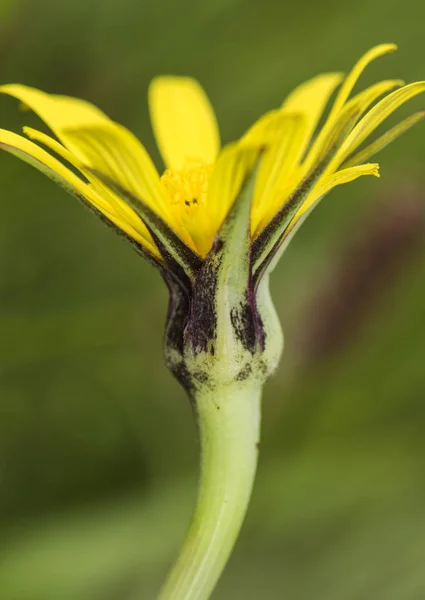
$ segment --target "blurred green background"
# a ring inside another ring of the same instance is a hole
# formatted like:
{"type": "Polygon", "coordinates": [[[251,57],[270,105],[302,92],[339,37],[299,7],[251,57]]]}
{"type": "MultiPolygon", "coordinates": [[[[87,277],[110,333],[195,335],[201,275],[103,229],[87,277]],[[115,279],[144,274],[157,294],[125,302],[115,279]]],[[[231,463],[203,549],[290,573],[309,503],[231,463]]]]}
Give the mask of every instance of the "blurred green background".
{"type": "MultiPolygon", "coordinates": [[[[155,272],[80,205],[31,168],[3,153],[0,158],[0,600],[130,600],[154,598],[183,537],[195,499],[198,456],[195,427],[186,397],[163,365],[161,341],[167,298],[164,286],[155,272]]],[[[266,598],[272,600],[423,600],[425,596],[425,275],[425,129],[422,123],[381,154],[381,181],[363,180],[336,190],[319,207],[297,236],[274,274],[273,293],[287,336],[283,365],[265,390],[262,451],[257,484],[241,539],[213,598],[229,600],[266,598]]],[[[218,113],[224,142],[235,138],[262,112],[277,105],[295,85],[323,70],[347,70],[370,45],[395,40],[401,51],[372,65],[361,80],[362,87],[380,78],[425,79],[424,4],[422,0],[359,0],[355,3],[264,0],[156,0],[0,0],[0,69],[3,82],[18,82],[89,99],[139,135],[160,165],[148,119],[146,97],[149,80],[158,73],[192,74],[202,81],[218,113]]],[[[18,112],[16,102],[5,97],[1,101],[1,127],[17,130],[24,124],[38,124],[35,116],[18,112]]],[[[420,98],[398,117],[425,105],[420,98]]]]}

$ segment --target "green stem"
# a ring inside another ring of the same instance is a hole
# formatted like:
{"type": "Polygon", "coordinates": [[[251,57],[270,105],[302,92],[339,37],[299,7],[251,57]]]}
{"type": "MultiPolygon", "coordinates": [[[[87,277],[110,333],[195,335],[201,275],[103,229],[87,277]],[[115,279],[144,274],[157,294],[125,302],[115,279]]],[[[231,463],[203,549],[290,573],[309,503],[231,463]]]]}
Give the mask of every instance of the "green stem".
{"type": "Polygon", "coordinates": [[[256,470],[260,424],[260,407],[261,387],[258,383],[246,382],[229,384],[225,389],[213,391],[208,390],[196,395],[194,399],[200,436],[201,452],[201,471],[197,504],[190,528],[180,554],[159,596],[159,600],[207,600],[211,595],[232,551],[242,524],[250,498],[256,470]]]}

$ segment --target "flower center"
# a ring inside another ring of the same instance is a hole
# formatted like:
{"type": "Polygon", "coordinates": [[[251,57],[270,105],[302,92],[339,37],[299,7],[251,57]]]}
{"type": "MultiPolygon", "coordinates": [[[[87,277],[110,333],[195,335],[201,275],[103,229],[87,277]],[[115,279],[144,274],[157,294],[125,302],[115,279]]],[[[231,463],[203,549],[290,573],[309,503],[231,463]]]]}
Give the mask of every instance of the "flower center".
{"type": "Polygon", "coordinates": [[[187,214],[191,214],[193,210],[201,205],[205,206],[207,195],[209,182],[212,170],[212,165],[206,165],[200,161],[191,160],[186,162],[181,171],[167,169],[161,177],[161,181],[168,193],[172,204],[181,211],[187,214]]]}
{"type": "Polygon", "coordinates": [[[206,164],[198,160],[191,159],[186,161],[181,171],[167,169],[161,177],[161,182],[168,194],[171,205],[180,217],[191,236],[201,255],[205,255],[210,248],[214,234],[213,225],[208,217],[207,204],[207,197],[209,184],[213,168],[213,164],[206,164]]]}

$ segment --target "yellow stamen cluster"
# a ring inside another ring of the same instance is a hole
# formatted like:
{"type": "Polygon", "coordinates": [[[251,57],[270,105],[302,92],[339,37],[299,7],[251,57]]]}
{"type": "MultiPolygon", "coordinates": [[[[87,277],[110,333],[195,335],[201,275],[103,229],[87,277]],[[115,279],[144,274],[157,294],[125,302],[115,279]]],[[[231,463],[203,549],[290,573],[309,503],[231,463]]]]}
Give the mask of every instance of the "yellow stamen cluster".
{"type": "Polygon", "coordinates": [[[206,165],[199,161],[192,160],[186,162],[184,168],[180,171],[169,169],[165,171],[161,178],[162,183],[166,189],[169,196],[171,205],[176,207],[180,211],[189,215],[197,206],[205,206],[206,202],[209,183],[213,167],[210,165],[206,165]]]}
{"type": "Polygon", "coordinates": [[[172,208],[184,224],[195,243],[206,246],[205,252],[209,249],[206,245],[211,244],[211,238],[214,232],[207,231],[211,228],[206,210],[208,190],[213,168],[213,164],[206,164],[201,161],[192,159],[186,161],[182,170],[167,169],[161,177],[161,182],[165,189],[172,208]]]}

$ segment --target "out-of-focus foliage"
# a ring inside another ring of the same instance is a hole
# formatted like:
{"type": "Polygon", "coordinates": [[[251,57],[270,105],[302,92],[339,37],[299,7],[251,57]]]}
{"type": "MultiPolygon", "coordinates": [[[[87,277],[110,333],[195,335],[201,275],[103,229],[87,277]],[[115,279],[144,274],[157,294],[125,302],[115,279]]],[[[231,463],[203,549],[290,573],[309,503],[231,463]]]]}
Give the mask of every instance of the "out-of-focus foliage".
{"type": "MultiPolygon", "coordinates": [[[[196,432],[188,403],[162,362],[161,339],[167,293],[155,272],[73,200],[27,166],[6,154],[0,156],[0,598],[6,600],[113,600],[153,598],[184,533],[195,497],[197,464],[196,432]]],[[[381,154],[382,181],[360,181],[336,191],[326,199],[297,236],[274,276],[274,295],[286,333],[286,352],[281,370],[266,388],[261,462],[254,496],[241,540],[214,597],[226,599],[357,600],[422,600],[425,596],[425,369],[425,240],[425,129],[422,124],[381,154]]],[[[279,104],[294,85],[321,71],[347,69],[364,50],[378,42],[396,41],[401,51],[371,66],[361,81],[365,85],[381,77],[425,78],[424,5],[421,0],[360,0],[354,3],[233,0],[178,1],[94,0],[2,0],[0,4],[0,64],[2,81],[26,83],[49,91],[85,97],[134,130],[154,153],[145,102],[149,78],[159,73],[193,74],[203,82],[216,108],[225,142],[239,135],[260,113],[279,104]]],[[[15,101],[1,97],[1,128],[37,123],[35,116],[17,111],[15,101]]],[[[411,110],[421,106],[421,99],[411,103],[411,110]]]]}

